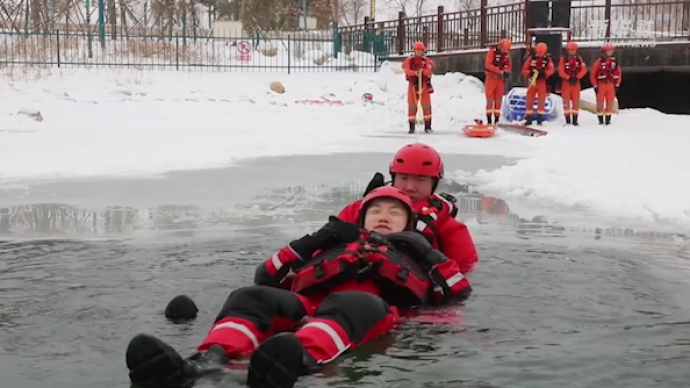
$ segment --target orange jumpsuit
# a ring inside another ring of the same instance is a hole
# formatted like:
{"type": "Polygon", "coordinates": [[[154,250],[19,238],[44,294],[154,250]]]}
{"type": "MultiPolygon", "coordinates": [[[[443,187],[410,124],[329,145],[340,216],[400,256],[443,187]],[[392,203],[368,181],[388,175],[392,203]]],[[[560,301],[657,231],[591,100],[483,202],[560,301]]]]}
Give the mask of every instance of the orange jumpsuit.
{"type": "Polygon", "coordinates": [[[610,117],[613,112],[613,103],[616,96],[616,88],[619,87],[622,80],[622,73],[621,69],[618,65],[615,57],[603,56],[596,60],[592,66],[590,73],[590,79],[591,83],[596,89],[596,103],[597,117],[607,116],[607,121],[610,121],[610,117]]]}
{"type": "Polygon", "coordinates": [[[562,79],[561,92],[563,103],[564,114],[568,123],[570,120],[570,116],[577,117],[579,113],[581,86],[580,80],[586,75],[587,68],[581,56],[577,55],[570,55],[566,54],[560,58],[558,68],[559,75],[562,79]],[[573,78],[577,79],[573,81],[569,81],[573,78]]]}
{"type": "Polygon", "coordinates": [[[500,71],[510,73],[512,70],[512,66],[509,53],[500,51],[497,47],[493,47],[488,52],[485,61],[485,83],[486,109],[487,121],[491,124],[491,116],[495,116],[495,121],[498,122],[500,115],[502,101],[505,91],[505,80],[500,71]]]}
{"type": "Polygon", "coordinates": [[[405,59],[402,65],[404,71],[408,82],[408,121],[413,124],[416,120],[418,98],[421,98],[421,103],[423,111],[425,124],[432,120],[431,99],[430,94],[434,92],[431,86],[430,79],[432,75],[432,60],[423,56],[414,56],[405,59]],[[422,78],[422,86],[421,91],[418,91],[418,77],[421,70],[422,78]]]}
{"type": "Polygon", "coordinates": [[[537,115],[545,115],[545,105],[547,94],[547,86],[546,81],[555,71],[552,59],[547,55],[542,56],[532,55],[525,62],[522,68],[522,72],[530,84],[528,86],[526,97],[525,118],[528,122],[532,122],[533,108],[535,95],[538,95],[538,108],[537,115]],[[534,72],[544,72],[545,76],[536,80],[534,86],[530,83],[533,76],[534,72]]]}

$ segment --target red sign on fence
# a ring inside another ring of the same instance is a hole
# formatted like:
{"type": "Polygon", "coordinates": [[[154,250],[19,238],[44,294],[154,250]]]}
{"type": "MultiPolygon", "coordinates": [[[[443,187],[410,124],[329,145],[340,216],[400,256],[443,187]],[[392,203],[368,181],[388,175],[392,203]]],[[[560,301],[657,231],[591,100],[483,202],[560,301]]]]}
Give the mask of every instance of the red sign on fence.
{"type": "Polygon", "coordinates": [[[246,41],[239,41],[236,47],[237,49],[237,60],[240,61],[249,61],[251,60],[251,56],[252,46],[250,42],[246,41]]]}

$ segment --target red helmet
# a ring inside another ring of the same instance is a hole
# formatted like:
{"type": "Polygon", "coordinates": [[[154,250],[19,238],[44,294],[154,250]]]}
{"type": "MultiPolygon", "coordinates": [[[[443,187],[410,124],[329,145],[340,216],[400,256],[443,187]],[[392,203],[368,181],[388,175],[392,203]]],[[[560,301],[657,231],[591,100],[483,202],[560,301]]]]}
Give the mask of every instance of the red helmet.
{"type": "Polygon", "coordinates": [[[419,51],[417,50],[426,51],[426,48],[424,43],[419,41],[417,42],[415,42],[413,46],[413,51],[419,51]]]}
{"type": "Polygon", "coordinates": [[[403,146],[395,155],[390,165],[389,172],[393,178],[396,173],[404,174],[426,176],[438,179],[442,179],[444,174],[444,167],[443,162],[438,152],[430,146],[422,143],[414,143],[403,146]]]}
{"type": "Polygon", "coordinates": [[[411,228],[413,220],[413,210],[412,202],[409,196],[402,191],[392,186],[383,186],[375,189],[365,196],[362,202],[359,215],[360,225],[364,226],[365,215],[368,208],[376,199],[387,198],[400,201],[404,206],[408,214],[408,229],[411,228]]]}

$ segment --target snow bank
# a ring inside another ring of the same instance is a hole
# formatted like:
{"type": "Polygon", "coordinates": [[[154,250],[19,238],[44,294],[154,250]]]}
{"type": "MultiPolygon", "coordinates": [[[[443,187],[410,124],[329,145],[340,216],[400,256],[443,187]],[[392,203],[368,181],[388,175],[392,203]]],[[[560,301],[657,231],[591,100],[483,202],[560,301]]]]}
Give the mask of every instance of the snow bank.
{"type": "MultiPolygon", "coordinates": [[[[177,170],[224,167],[248,158],[297,154],[325,154],[334,152],[375,151],[391,152],[412,138],[382,139],[360,137],[378,133],[406,134],[406,84],[394,65],[386,63],[378,73],[275,74],[271,73],[198,73],[128,70],[69,70],[16,74],[0,79],[0,180],[67,177],[151,175],[177,170]],[[296,100],[341,100],[344,106],[297,105],[296,100]],[[270,84],[275,81],[282,83],[287,91],[282,94],[271,93],[270,84]],[[374,94],[374,104],[364,104],[360,97],[366,92],[374,94]],[[41,112],[42,122],[18,112],[41,112]]],[[[524,155],[525,149],[507,138],[527,145],[530,141],[511,134],[482,142],[461,137],[461,127],[483,113],[482,86],[477,79],[458,74],[435,77],[435,126],[439,132],[447,131],[450,135],[430,138],[429,142],[445,152],[484,153],[524,155]]]]}
{"type": "Polygon", "coordinates": [[[690,229],[690,175],[687,170],[690,159],[687,150],[690,140],[689,117],[665,115],[650,109],[626,110],[613,117],[614,125],[605,128],[590,124],[579,129],[569,128],[551,132],[548,136],[536,139],[541,145],[541,150],[535,155],[512,166],[507,166],[492,172],[481,171],[473,177],[479,191],[513,201],[527,201],[536,205],[575,208],[598,212],[602,217],[619,218],[677,226],[690,229]]]}
{"type": "MultiPolygon", "coordinates": [[[[685,150],[690,142],[689,120],[685,117],[663,115],[652,110],[625,110],[614,117],[612,127],[597,127],[595,115],[583,113],[580,128],[565,127],[559,122],[544,124],[550,135],[536,139],[499,131],[493,139],[472,139],[462,136],[461,127],[484,115],[483,85],[475,78],[456,73],[433,77],[434,135],[406,136],[406,84],[397,63],[384,63],[378,73],[341,72],[313,74],[162,72],[131,70],[88,70],[28,71],[0,76],[0,188],[22,180],[104,176],[157,176],[168,171],[224,167],[256,157],[345,152],[393,152],[410,141],[419,140],[435,146],[443,153],[486,154],[523,158],[518,164],[469,176],[460,166],[447,166],[448,175],[472,180],[482,192],[507,199],[511,202],[585,209],[614,217],[690,227],[690,175],[686,171],[689,160],[685,150]],[[341,100],[342,105],[299,105],[295,100],[341,100]],[[283,95],[270,91],[271,82],[280,82],[285,88],[283,95]],[[360,101],[363,93],[373,93],[374,101],[368,104],[360,101]]],[[[305,57],[312,58],[316,54],[305,52],[305,57]]],[[[386,166],[372,166],[372,172],[386,166]]]]}

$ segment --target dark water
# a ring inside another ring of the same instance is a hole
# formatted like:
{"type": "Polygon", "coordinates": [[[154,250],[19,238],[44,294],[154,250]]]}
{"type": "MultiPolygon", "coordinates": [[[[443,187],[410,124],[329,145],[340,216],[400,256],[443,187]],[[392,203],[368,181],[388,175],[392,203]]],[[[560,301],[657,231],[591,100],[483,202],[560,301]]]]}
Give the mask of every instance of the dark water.
{"type": "MultiPolygon", "coordinates": [[[[353,168],[338,167],[337,158],[316,157],[263,160],[233,169],[176,174],[154,181],[126,180],[31,184],[22,189],[0,191],[0,317],[0,373],[3,387],[28,388],[128,387],[124,351],[131,335],[146,331],[164,338],[187,355],[205,334],[220,305],[232,289],[249,284],[255,266],[290,239],[318,226],[326,216],[359,196],[373,165],[386,166],[383,155],[361,155],[353,168]],[[193,324],[177,325],[166,322],[162,312],[168,300],[179,293],[190,294],[199,304],[200,316],[193,324]]],[[[480,264],[471,277],[476,293],[457,313],[465,317],[462,324],[433,326],[407,322],[392,336],[361,350],[322,374],[301,380],[299,387],[489,387],[542,388],[565,387],[686,388],[690,379],[690,286],[690,248],[683,236],[621,229],[574,229],[565,224],[552,226],[539,219],[524,220],[498,200],[481,196],[454,182],[443,188],[458,194],[462,219],[468,221],[480,251],[480,264]]],[[[508,161],[459,157],[448,163],[467,169],[496,167],[508,161]]],[[[236,386],[242,374],[236,371],[223,382],[206,386],[236,386]]]]}

